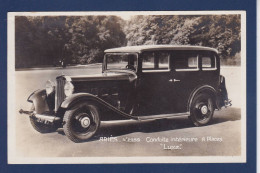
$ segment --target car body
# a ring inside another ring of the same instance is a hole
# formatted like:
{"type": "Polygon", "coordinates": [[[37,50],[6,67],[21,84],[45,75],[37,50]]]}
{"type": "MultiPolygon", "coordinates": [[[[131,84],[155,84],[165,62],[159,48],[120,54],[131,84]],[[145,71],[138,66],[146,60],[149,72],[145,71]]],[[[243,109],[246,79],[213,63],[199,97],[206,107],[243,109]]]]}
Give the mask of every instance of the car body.
{"type": "Polygon", "coordinates": [[[141,46],[132,46],[109,49],[105,50],[105,54],[102,69],[102,73],[96,75],[58,76],[55,83],[47,80],[46,89],[37,90],[29,96],[28,101],[32,103],[32,110],[28,111],[19,110],[23,113],[30,115],[30,120],[34,128],[41,133],[45,133],[53,131],[62,126],[68,138],[75,142],[81,142],[90,139],[96,132],[101,121],[131,119],[139,121],[143,120],[154,119],[169,118],[183,116],[188,116],[195,126],[199,126],[208,124],[212,118],[215,109],[220,109],[224,106],[230,106],[231,102],[228,98],[224,77],[220,75],[220,60],[216,49],[199,46],[150,45],[145,45],[141,46]]]}

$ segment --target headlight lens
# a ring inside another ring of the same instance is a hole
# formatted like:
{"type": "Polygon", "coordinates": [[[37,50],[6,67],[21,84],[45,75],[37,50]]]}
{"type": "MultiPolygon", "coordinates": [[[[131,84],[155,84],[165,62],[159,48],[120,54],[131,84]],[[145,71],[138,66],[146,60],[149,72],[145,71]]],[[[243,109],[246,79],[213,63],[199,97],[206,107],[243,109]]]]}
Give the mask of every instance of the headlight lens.
{"type": "Polygon", "coordinates": [[[45,88],[46,86],[46,91],[47,95],[51,94],[54,90],[55,85],[54,84],[52,81],[48,80],[46,83],[45,88]]]}
{"type": "Polygon", "coordinates": [[[71,95],[71,93],[72,95],[74,91],[74,87],[72,83],[70,82],[66,82],[65,86],[64,87],[64,92],[67,97],[71,95]]]}

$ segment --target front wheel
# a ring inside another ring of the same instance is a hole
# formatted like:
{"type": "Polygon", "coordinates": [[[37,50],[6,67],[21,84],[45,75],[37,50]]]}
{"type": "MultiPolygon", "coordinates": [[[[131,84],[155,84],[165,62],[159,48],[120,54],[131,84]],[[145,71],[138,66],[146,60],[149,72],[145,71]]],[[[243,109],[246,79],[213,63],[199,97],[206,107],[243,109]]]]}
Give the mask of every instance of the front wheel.
{"type": "Polygon", "coordinates": [[[63,120],[64,124],[63,126],[64,132],[68,138],[74,142],[81,142],[86,141],[92,137],[96,132],[97,131],[100,124],[99,114],[98,110],[96,106],[90,103],[83,103],[76,106],[70,110],[66,111],[63,120]]]}
{"type": "Polygon", "coordinates": [[[213,116],[214,111],[214,107],[212,97],[208,94],[204,93],[200,93],[193,99],[190,110],[191,116],[190,114],[190,119],[195,126],[202,126],[208,124],[211,120],[213,116]]]}

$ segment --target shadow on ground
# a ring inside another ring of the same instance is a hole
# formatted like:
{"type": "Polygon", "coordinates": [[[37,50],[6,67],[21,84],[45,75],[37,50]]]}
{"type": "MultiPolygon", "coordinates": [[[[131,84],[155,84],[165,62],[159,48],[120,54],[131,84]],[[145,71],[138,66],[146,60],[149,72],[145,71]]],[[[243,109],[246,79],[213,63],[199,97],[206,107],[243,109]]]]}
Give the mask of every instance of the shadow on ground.
{"type": "MultiPolygon", "coordinates": [[[[156,120],[144,121],[140,122],[131,120],[124,121],[102,122],[100,128],[96,134],[92,139],[92,141],[99,140],[99,137],[104,137],[119,136],[129,134],[136,132],[148,133],[161,132],[165,131],[181,129],[188,128],[193,128],[194,126],[191,122],[187,117],[183,118],[164,119],[156,120]]],[[[220,123],[224,123],[230,121],[236,121],[241,119],[241,110],[240,108],[236,108],[230,107],[230,108],[219,110],[221,111],[215,111],[213,119],[209,125],[207,126],[213,126],[220,123]]],[[[63,129],[59,129],[58,132],[59,134],[64,135],[63,129]]]]}

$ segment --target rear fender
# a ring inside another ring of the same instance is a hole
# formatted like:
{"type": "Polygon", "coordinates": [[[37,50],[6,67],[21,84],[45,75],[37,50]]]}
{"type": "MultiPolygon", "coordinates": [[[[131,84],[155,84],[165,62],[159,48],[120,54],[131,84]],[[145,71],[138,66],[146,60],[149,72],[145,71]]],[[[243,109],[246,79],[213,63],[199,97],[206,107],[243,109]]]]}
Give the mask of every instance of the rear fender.
{"type": "Polygon", "coordinates": [[[219,89],[218,100],[219,106],[220,108],[224,106],[227,107],[227,106],[231,106],[232,104],[231,105],[231,100],[229,100],[227,91],[226,87],[225,78],[224,76],[220,75],[220,80],[219,89]]]}
{"type": "Polygon", "coordinates": [[[200,93],[207,93],[213,97],[214,107],[218,109],[219,109],[218,104],[218,96],[217,92],[212,86],[208,85],[204,85],[202,86],[201,86],[195,89],[191,94],[188,101],[187,112],[190,112],[190,108],[193,100],[196,95],[200,93]]]}
{"type": "Polygon", "coordinates": [[[71,108],[80,102],[89,101],[91,101],[97,104],[122,116],[125,118],[129,119],[133,119],[137,120],[138,118],[129,114],[125,113],[108,103],[102,99],[94,95],[87,93],[76,93],[66,98],[61,105],[61,108],[65,109],[69,109],[71,108]]]}

